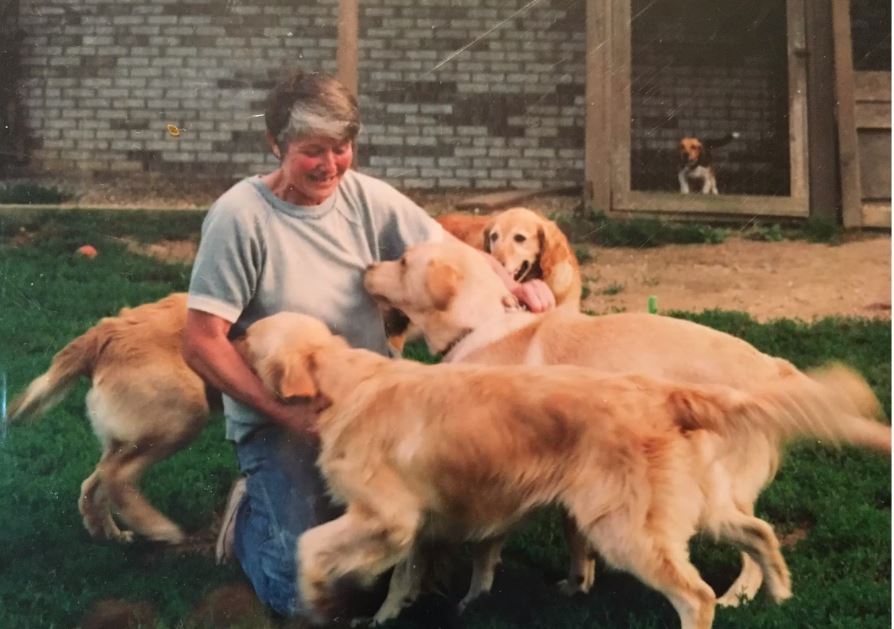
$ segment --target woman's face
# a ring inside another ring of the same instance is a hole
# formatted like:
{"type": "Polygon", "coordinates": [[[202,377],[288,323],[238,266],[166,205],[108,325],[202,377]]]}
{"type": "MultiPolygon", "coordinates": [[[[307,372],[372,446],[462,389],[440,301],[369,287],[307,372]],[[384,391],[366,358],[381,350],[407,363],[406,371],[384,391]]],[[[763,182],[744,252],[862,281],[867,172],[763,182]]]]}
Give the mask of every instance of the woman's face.
{"type": "Polygon", "coordinates": [[[350,140],[341,141],[323,136],[311,136],[293,141],[289,144],[281,166],[287,182],[299,204],[310,205],[318,205],[334,193],[344,174],[350,168],[353,157],[353,146],[350,140]]]}

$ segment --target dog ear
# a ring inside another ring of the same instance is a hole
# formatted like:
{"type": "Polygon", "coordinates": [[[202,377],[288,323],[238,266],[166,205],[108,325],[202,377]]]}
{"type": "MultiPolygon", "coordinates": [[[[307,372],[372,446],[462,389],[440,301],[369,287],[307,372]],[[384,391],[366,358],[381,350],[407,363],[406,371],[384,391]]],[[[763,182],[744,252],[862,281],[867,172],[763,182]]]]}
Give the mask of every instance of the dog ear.
{"type": "Polygon", "coordinates": [[[460,275],[456,268],[448,264],[438,260],[431,260],[428,265],[426,276],[426,287],[433,301],[435,307],[439,310],[445,310],[456,293],[460,279],[460,275]]]}
{"type": "Polygon", "coordinates": [[[287,361],[274,361],[270,362],[267,382],[271,383],[275,393],[283,400],[288,400],[292,398],[311,398],[316,396],[318,391],[311,372],[313,365],[312,356],[300,356],[287,361]]]}
{"type": "Polygon", "coordinates": [[[557,266],[562,263],[568,261],[569,256],[573,255],[568,246],[565,238],[556,225],[549,221],[542,221],[538,227],[538,235],[540,247],[539,258],[539,264],[545,280],[549,277],[557,266]]]}
{"type": "Polygon", "coordinates": [[[545,220],[538,228],[538,235],[540,243],[540,252],[538,261],[543,279],[560,302],[563,298],[572,285],[576,260],[575,255],[568,244],[567,239],[558,227],[553,222],[545,220]]]}

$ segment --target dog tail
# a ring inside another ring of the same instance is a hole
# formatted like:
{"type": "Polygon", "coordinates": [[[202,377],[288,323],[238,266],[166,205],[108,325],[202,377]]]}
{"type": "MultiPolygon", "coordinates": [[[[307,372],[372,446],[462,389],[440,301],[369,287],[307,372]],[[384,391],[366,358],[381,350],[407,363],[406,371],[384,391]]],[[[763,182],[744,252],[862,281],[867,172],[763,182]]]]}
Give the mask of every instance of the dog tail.
{"type": "Polygon", "coordinates": [[[712,149],[724,146],[730,143],[734,140],[740,138],[740,132],[734,131],[720,138],[706,139],[704,144],[707,149],[712,149]]]}
{"type": "Polygon", "coordinates": [[[102,332],[100,323],[73,340],[54,356],[49,369],[30,383],[24,392],[15,398],[8,409],[7,418],[10,422],[15,422],[34,419],[39,417],[62,400],[67,392],[79,377],[83,375],[90,376],[102,347],[102,332]]]}
{"type": "Polygon", "coordinates": [[[835,444],[848,444],[891,453],[891,426],[869,418],[882,416],[880,404],[864,379],[854,371],[841,365],[831,365],[810,372],[805,376],[794,376],[749,392],[722,387],[711,387],[675,390],[670,396],[678,423],[683,429],[704,428],[735,439],[751,433],[760,433],[776,441],[808,437],[835,444]]]}

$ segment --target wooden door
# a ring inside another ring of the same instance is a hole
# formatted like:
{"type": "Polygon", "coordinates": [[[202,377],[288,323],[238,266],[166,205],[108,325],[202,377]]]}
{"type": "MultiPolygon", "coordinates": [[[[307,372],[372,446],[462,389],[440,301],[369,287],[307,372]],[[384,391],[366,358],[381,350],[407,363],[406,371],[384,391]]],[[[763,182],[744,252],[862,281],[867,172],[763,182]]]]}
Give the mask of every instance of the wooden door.
{"type": "Polygon", "coordinates": [[[833,2],[836,74],[836,90],[838,101],[838,129],[840,158],[839,162],[842,190],[842,218],[845,227],[891,227],[891,71],[861,71],[854,68],[850,2],[833,2]]]}

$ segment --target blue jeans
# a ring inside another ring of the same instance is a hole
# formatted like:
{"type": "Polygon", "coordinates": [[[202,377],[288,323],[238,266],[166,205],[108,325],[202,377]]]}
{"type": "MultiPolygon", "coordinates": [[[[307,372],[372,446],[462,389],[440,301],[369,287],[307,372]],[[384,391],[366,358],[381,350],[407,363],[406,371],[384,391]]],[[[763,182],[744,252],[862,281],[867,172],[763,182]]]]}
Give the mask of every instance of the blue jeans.
{"type": "Polygon", "coordinates": [[[276,613],[286,617],[300,615],[305,611],[297,586],[298,568],[296,553],[297,538],[309,528],[338,517],[339,513],[327,499],[322,478],[316,464],[319,447],[278,426],[271,425],[258,428],[235,447],[241,471],[247,477],[246,498],[239,507],[235,527],[234,551],[257,596],[276,613]]]}

